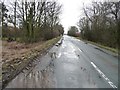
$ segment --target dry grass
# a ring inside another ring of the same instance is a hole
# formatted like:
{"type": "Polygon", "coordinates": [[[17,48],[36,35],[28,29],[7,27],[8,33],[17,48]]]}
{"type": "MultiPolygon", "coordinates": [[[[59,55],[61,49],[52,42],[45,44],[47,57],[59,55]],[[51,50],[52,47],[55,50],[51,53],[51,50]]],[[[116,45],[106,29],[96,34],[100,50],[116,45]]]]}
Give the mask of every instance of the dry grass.
{"type": "Polygon", "coordinates": [[[2,63],[12,62],[10,61],[20,58],[26,57],[27,58],[28,57],[29,59],[29,56],[34,55],[40,54],[38,53],[40,52],[47,49],[48,48],[54,44],[60,39],[58,38],[54,38],[54,39],[46,41],[47,42],[44,41],[32,44],[28,44],[15,42],[10,42],[8,43],[7,41],[3,41],[2,44],[2,63]]]}
{"type": "Polygon", "coordinates": [[[79,37],[76,37],[76,38],[81,40],[92,44],[104,49],[108,50],[117,54],[118,54],[118,49],[112,48],[107,46],[101,45],[101,44],[90,41],[85,40],[79,37]]]}
{"type": "Polygon", "coordinates": [[[55,38],[47,41],[31,44],[27,44],[15,42],[10,42],[8,43],[7,41],[3,41],[2,46],[3,44],[2,51],[2,79],[4,80],[3,83],[4,84],[8,82],[18,74],[23,68],[27,66],[29,62],[30,62],[40,55],[44,52],[49,48],[55,44],[60,38],[59,36],[58,38],[55,38]]]}
{"type": "Polygon", "coordinates": [[[99,44],[94,42],[88,41],[87,42],[95,45],[101,48],[103,48],[110,51],[115,53],[118,54],[118,49],[113,48],[99,44]]]}
{"type": "Polygon", "coordinates": [[[21,57],[25,55],[24,54],[28,53],[33,49],[36,47],[37,47],[45,42],[41,42],[32,44],[28,44],[15,42],[11,42],[3,41],[2,44],[2,62],[7,62],[13,60],[15,58],[21,57]]]}

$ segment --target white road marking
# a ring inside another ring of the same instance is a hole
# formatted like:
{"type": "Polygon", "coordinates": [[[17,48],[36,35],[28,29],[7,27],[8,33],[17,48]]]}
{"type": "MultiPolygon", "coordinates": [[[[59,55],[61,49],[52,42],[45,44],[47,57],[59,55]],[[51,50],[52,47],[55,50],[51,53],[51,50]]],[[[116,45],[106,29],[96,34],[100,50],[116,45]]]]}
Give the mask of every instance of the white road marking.
{"type": "Polygon", "coordinates": [[[73,44],[71,43],[69,43],[69,46],[71,50],[71,52],[75,52],[76,50],[73,44]]]}
{"type": "Polygon", "coordinates": [[[76,50],[79,50],[81,52],[83,51],[80,49],[76,46],[75,46],[76,50]]]}
{"type": "Polygon", "coordinates": [[[71,43],[72,45],[72,49],[74,49],[74,51],[79,50],[81,52],[82,52],[81,49],[78,48],[78,47],[71,43]]]}
{"type": "Polygon", "coordinates": [[[79,51],[82,52],[81,49],[78,48],[79,51]]]}
{"type": "Polygon", "coordinates": [[[98,72],[108,83],[108,84],[114,88],[118,88],[113,84],[114,83],[110,81],[100,69],[92,62],[91,63],[92,65],[98,72]]]}

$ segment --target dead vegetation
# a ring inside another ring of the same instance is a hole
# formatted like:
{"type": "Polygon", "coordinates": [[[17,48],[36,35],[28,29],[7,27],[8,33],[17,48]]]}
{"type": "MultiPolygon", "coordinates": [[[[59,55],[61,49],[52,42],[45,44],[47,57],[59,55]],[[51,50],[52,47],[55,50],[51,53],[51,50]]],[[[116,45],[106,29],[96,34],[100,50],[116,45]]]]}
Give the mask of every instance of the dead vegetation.
{"type": "Polygon", "coordinates": [[[8,62],[14,59],[15,58],[21,57],[25,55],[23,54],[29,53],[33,48],[37,48],[38,46],[43,45],[41,44],[45,42],[42,42],[31,44],[20,43],[13,41],[15,42],[10,42],[8,43],[7,41],[3,41],[2,44],[2,61],[4,62],[8,62]]]}
{"type": "Polygon", "coordinates": [[[31,44],[27,44],[15,42],[9,42],[9,43],[5,41],[3,41],[2,54],[2,75],[3,87],[12,79],[18,74],[20,73],[22,69],[23,69],[31,62],[33,61],[31,60],[35,60],[35,58],[43,54],[44,53],[52,46],[61,38],[59,37],[57,38],[55,38],[47,41],[31,44]]]}

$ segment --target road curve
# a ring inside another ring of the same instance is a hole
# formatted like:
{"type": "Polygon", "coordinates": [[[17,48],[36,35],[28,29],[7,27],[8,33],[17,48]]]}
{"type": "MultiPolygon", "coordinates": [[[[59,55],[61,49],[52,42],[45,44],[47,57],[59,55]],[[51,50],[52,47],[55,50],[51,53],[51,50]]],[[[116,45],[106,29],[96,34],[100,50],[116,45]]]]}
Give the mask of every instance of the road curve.
{"type": "Polygon", "coordinates": [[[118,86],[118,59],[110,54],[105,52],[105,51],[98,47],[90,44],[87,44],[82,41],[66,35],[64,36],[63,37],[63,41],[61,45],[57,45],[52,48],[48,53],[48,54],[38,59],[39,63],[37,63],[36,67],[29,72],[24,72],[20,74],[13,80],[8,84],[7,88],[17,88],[21,87],[28,88],[41,88],[45,87],[50,88],[117,88],[118,86]],[[45,71],[45,69],[47,70],[44,77],[48,79],[45,79],[43,77],[43,71],[45,71]],[[49,70],[46,69],[48,69],[49,66],[49,70]],[[43,82],[44,80],[44,84],[43,82]],[[46,82],[47,80],[47,84],[46,82]]]}

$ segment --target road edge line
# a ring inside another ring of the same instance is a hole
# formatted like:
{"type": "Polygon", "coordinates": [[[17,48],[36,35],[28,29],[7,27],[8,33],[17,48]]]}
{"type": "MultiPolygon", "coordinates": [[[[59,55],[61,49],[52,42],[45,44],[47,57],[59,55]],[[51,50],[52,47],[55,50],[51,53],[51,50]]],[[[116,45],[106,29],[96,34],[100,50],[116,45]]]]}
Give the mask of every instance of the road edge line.
{"type": "Polygon", "coordinates": [[[114,85],[113,82],[110,81],[100,69],[92,62],[91,63],[92,65],[97,71],[108,83],[112,88],[116,88],[118,87],[114,85]]]}

